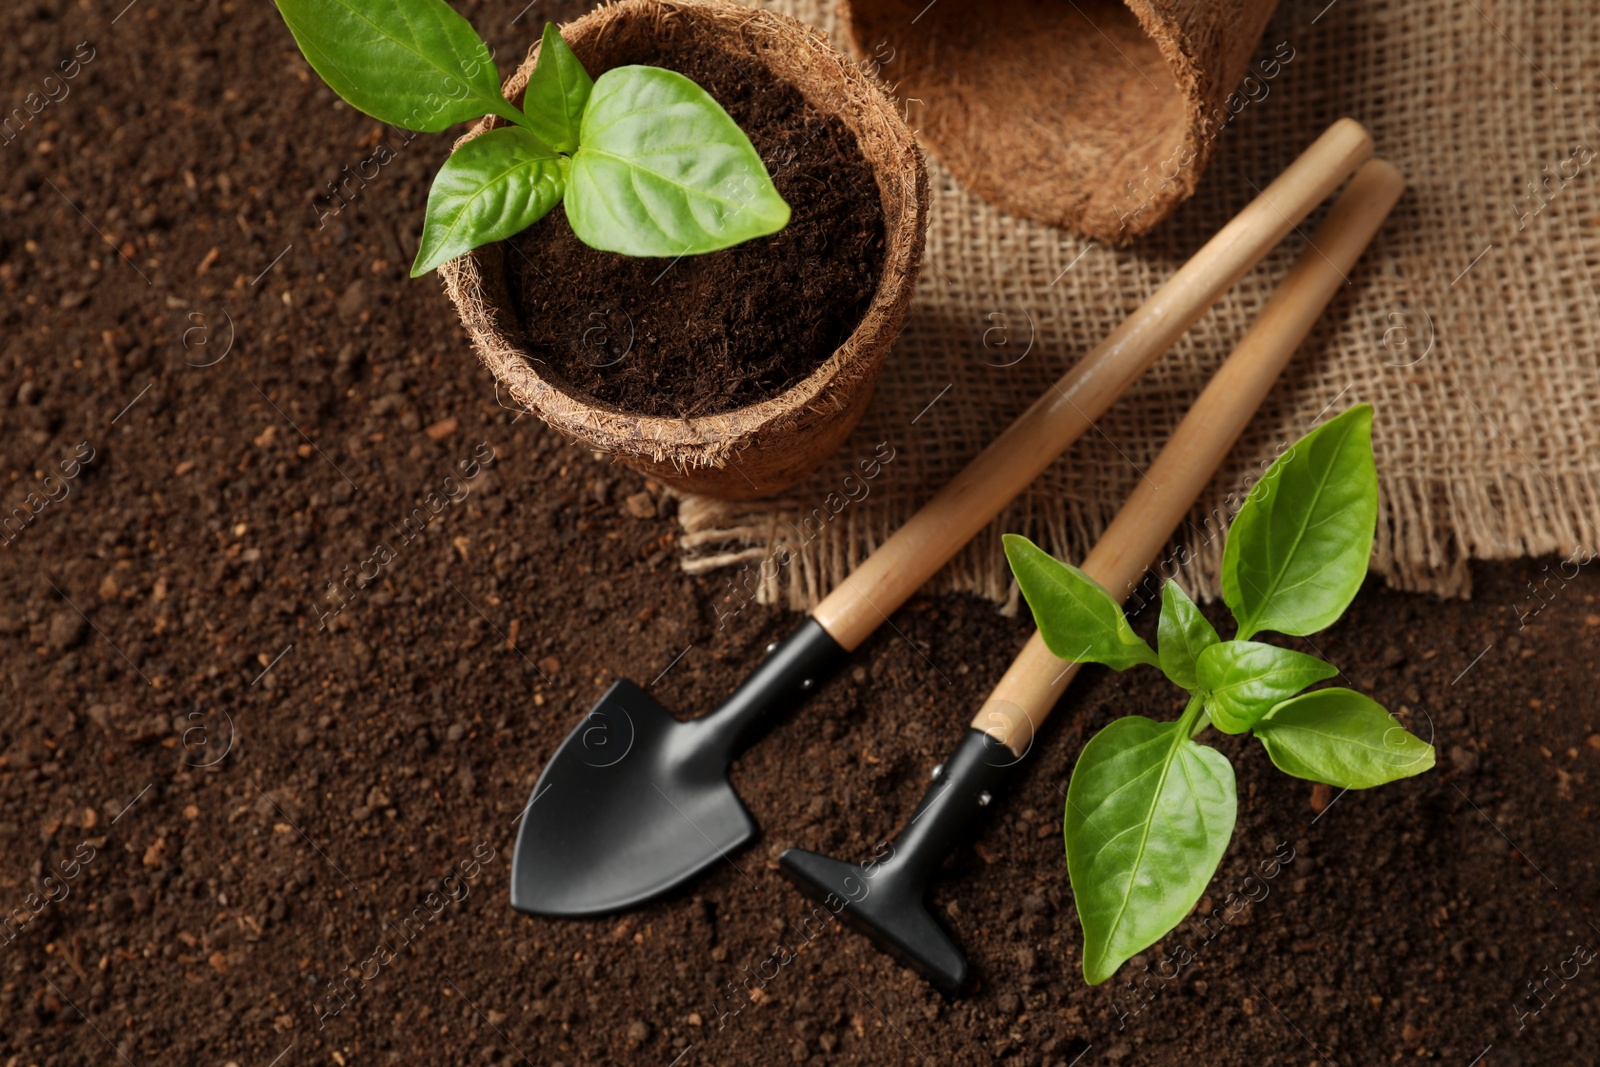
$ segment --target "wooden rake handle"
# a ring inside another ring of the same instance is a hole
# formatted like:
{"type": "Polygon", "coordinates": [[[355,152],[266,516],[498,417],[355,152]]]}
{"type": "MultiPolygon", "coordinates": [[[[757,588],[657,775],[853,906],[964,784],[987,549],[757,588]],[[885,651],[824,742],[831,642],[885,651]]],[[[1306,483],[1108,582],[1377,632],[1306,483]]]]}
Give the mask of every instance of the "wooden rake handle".
{"type": "MultiPolygon", "coordinates": [[[[1081,569],[1113,593],[1127,597],[1182,520],[1328,302],[1347,281],[1347,275],[1403,191],[1405,181],[1399,171],[1385,160],[1373,159],[1361,168],[1245,335],[1209,383],[1084,562],[1081,569]]],[[[971,723],[1021,755],[1080,666],[1054,657],[1035,632],[971,723]]]]}
{"type": "Polygon", "coordinates": [[[1145,369],[1180,337],[1182,333],[1371,155],[1372,139],[1361,125],[1348,118],[1338,120],[1147,300],[1025,412],[819,604],[812,615],[845,650],[853,650],[1090,426],[1145,369]]]}

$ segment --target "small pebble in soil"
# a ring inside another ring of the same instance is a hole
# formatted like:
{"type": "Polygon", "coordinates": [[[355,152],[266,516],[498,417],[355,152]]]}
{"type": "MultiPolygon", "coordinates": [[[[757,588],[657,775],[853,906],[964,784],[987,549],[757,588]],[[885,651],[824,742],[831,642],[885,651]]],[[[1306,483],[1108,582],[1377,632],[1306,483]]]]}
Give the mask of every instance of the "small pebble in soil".
{"type": "Polygon", "coordinates": [[[631,516],[638,519],[648,519],[656,517],[657,511],[656,503],[649,493],[641,491],[630,495],[624,500],[624,507],[631,516]]]}
{"type": "Polygon", "coordinates": [[[48,638],[50,647],[58,653],[75,647],[82,642],[88,631],[88,623],[82,616],[75,613],[62,612],[53,616],[49,625],[48,638]]]}

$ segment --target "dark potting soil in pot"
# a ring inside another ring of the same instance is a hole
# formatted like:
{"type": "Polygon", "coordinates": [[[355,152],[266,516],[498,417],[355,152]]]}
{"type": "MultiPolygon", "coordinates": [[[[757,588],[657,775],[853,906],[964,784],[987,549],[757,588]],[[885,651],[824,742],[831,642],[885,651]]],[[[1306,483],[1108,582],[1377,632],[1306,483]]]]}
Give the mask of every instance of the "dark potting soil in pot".
{"type": "Polygon", "coordinates": [[[878,283],[884,249],[884,225],[877,184],[852,132],[835,116],[823,116],[755,58],[731,56],[703,43],[680,42],[669,51],[641,53],[624,61],[667,67],[688,76],[708,91],[747,133],[793,213],[784,231],[717,252],[674,260],[628,257],[587,247],[574,236],[561,206],[509,242],[508,281],[532,352],[572,387],[624,410],[657,416],[705,416],[761,402],[802,381],[844,342],[862,319],[878,283]]]}

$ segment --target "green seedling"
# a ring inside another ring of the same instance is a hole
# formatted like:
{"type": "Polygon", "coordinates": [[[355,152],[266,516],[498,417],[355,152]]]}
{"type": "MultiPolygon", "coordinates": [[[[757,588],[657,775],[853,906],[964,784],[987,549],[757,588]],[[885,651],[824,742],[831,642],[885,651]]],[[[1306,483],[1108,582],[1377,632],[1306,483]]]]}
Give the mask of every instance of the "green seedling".
{"type": "Polygon", "coordinates": [[[782,230],[791,214],[749,139],[719,104],[693,81],[673,71],[642,65],[617,67],[592,80],[554,25],[547,24],[520,110],[503,96],[489,48],[468,22],[442,0],[275,0],[306,61],[350,105],[382,122],[426,133],[492,114],[513,124],[481,134],[459,147],[441,167],[429,194],[422,240],[411,274],[416,277],[479,246],[515,235],[564,201],[568,221],[579,240],[596,249],[641,257],[670,257],[714,251],[782,230]]]}
{"type": "Polygon", "coordinates": [[[1317,657],[1253,640],[1262,631],[1306,637],[1339,619],[1359,589],[1367,570],[1376,526],[1378,487],[1371,446],[1372,408],[1361,404],[1311,432],[1277,460],[1248,495],[1226,538],[1222,572],[1223,597],[1237,624],[1235,639],[1224,641],[1177,584],[1163,585],[1156,650],[1134,633],[1117,600],[1083,571],[1051,557],[1024,537],[1006,535],[1006,554],[1048,649],[1059,658],[1125,669],[1140,664],[1155,666],[1190,696],[1177,721],[1161,722],[1136,715],[1118,719],[1095,735],[1083,749],[1070,780],[1063,822],[1067,867],[1085,937],[1083,972],[1090,985],[1105,981],[1129,958],[1158,941],[1185,918],[1205,891],[1233,835],[1237,805],[1234,770],[1225,755],[1195,740],[1208,726],[1232,734],[1252,732],[1277,768],[1293,776],[1348,789],[1363,789],[1415,775],[1434,766],[1435,752],[1372,699],[1346,688],[1303,689],[1341,673],[1317,657]]]}

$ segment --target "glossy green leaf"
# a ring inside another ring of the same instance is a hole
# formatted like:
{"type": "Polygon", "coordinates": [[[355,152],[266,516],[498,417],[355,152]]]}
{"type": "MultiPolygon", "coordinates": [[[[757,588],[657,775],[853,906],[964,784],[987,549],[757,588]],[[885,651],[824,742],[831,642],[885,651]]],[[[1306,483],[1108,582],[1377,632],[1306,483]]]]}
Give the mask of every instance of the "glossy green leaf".
{"type": "Polygon", "coordinates": [[[1292,776],[1350,789],[1369,788],[1421,773],[1435,766],[1434,747],[1409,733],[1381,705],[1361,694],[1348,689],[1334,688],[1309,693],[1278,705],[1253,728],[1277,768],[1292,776]]]}
{"type": "Polygon", "coordinates": [[[307,61],[336,93],[355,108],[379,120],[408,129],[433,133],[492,112],[519,122],[522,114],[503,98],[490,51],[471,25],[443,0],[276,0],[277,6],[307,61]]]}
{"type": "Polygon", "coordinates": [[[557,151],[567,153],[574,151],[579,143],[581,120],[594,84],[585,68],[572,51],[554,24],[546,23],[536,64],[525,90],[523,108],[529,129],[557,151]]]}
{"type": "Polygon", "coordinates": [[[539,219],[561,200],[567,160],[525,130],[513,127],[489,131],[461,145],[442,166],[430,190],[421,245],[411,273],[414,278],[476,247],[512,236],[539,219]]]}
{"type": "Polygon", "coordinates": [[[1076,567],[1059,561],[1020,535],[1008,534],[1003,537],[1004,548],[1012,570],[1029,605],[1045,645],[1055,656],[1068,661],[1105,664],[1119,671],[1138,664],[1158,665],[1158,657],[1146,642],[1134,633],[1121,607],[1102,586],[1076,567]]]}
{"type": "Polygon", "coordinates": [[[593,248],[635,256],[673,257],[716,250],[779,231],[789,222],[790,208],[775,189],[765,167],[746,135],[711,96],[682,74],[654,67],[628,66],[608,70],[596,80],[582,118],[578,149],[572,159],[564,208],[575,235],[593,248]]]}
{"type": "Polygon", "coordinates": [[[1357,593],[1367,572],[1376,523],[1378,488],[1371,446],[1372,408],[1359,404],[1310,433],[1278,459],[1251,492],[1228,532],[1223,558],[1222,583],[1224,598],[1238,622],[1241,640],[1264,630],[1302,636],[1325,628],[1339,617],[1357,593]]]}
{"type": "Polygon", "coordinates": [[[1162,586],[1162,606],[1158,626],[1158,652],[1160,668],[1172,682],[1187,690],[1193,690],[1197,687],[1196,661],[1202,651],[1220,641],[1218,633],[1176,582],[1169,580],[1162,586]]]}
{"type": "Polygon", "coordinates": [[[1084,748],[1069,783],[1064,825],[1068,870],[1085,939],[1083,965],[1085,980],[1094,985],[1104,981],[1127,959],[1157,941],[1182,921],[1202,895],[1226,849],[1234,829],[1237,801],[1233,769],[1223,754],[1188,739],[1199,708],[1192,704],[1192,712],[1175,722],[1159,723],[1143,717],[1120,718],[1096,735],[1084,748]]]}
{"type": "Polygon", "coordinates": [[[1207,712],[1214,725],[1226,733],[1240,733],[1251,728],[1276,705],[1315,683],[1338,675],[1337,669],[1319,658],[1268,644],[1249,641],[1227,641],[1205,649],[1198,659],[1197,673],[1207,712]]]}

